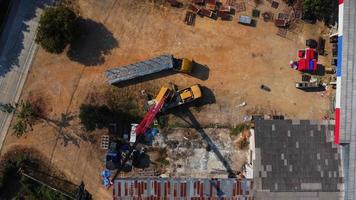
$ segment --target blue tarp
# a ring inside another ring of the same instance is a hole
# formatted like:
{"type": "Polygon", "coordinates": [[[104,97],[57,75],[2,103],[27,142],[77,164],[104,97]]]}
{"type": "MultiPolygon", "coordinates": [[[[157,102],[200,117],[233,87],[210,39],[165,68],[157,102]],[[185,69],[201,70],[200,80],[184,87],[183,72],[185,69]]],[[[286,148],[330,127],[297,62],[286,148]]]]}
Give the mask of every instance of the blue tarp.
{"type": "Polygon", "coordinates": [[[312,71],[314,70],[314,62],[315,61],[311,60],[309,62],[309,70],[312,71]]]}
{"type": "Polygon", "coordinates": [[[148,144],[151,145],[152,145],[154,138],[159,132],[160,131],[156,128],[153,128],[149,130],[145,133],[145,138],[148,144]]]}
{"type": "Polygon", "coordinates": [[[111,185],[110,178],[111,174],[109,170],[105,170],[103,171],[102,171],[101,175],[103,179],[103,184],[105,187],[109,187],[111,185]]]}

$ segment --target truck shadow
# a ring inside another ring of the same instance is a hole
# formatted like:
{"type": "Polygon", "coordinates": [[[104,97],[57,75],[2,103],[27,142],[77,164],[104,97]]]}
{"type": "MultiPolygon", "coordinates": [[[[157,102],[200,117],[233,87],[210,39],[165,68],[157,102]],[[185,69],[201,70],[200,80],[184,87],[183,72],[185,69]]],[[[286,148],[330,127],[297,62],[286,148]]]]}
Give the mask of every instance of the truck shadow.
{"type": "Polygon", "coordinates": [[[305,92],[320,92],[325,91],[325,87],[321,86],[315,88],[311,88],[299,89],[305,92]]]}
{"type": "Polygon", "coordinates": [[[205,65],[198,63],[194,61],[193,62],[193,69],[191,73],[192,74],[188,74],[191,76],[198,79],[203,80],[207,80],[209,78],[209,74],[210,70],[207,65],[205,65]]]}
{"type": "Polygon", "coordinates": [[[205,105],[212,104],[216,103],[216,100],[215,95],[211,89],[205,86],[200,86],[202,93],[202,98],[197,100],[195,103],[196,108],[197,107],[201,107],[205,105]]]}
{"type": "Polygon", "coordinates": [[[78,39],[77,39],[71,44],[68,52],[67,53],[68,58],[72,60],[87,66],[93,66],[103,64],[105,60],[105,56],[110,54],[112,49],[119,47],[119,41],[114,37],[112,32],[106,28],[104,24],[94,21],[91,19],[86,19],[80,18],[78,24],[78,30],[80,35],[78,39]]]}

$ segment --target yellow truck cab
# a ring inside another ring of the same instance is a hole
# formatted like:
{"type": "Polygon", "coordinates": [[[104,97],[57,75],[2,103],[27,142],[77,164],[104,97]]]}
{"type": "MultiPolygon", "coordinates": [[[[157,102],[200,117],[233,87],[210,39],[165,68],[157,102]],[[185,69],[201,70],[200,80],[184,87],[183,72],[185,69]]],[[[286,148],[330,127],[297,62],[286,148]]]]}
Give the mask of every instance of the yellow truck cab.
{"type": "Polygon", "coordinates": [[[193,61],[186,58],[174,58],[172,55],[174,70],[175,70],[182,73],[191,73],[193,66],[193,61]]]}
{"type": "Polygon", "coordinates": [[[182,103],[185,103],[193,100],[196,99],[200,98],[202,96],[201,91],[199,85],[194,85],[190,87],[179,91],[178,92],[180,96],[182,103]]]}
{"type": "Polygon", "coordinates": [[[192,65],[194,63],[190,60],[186,58],[183,58],[182,60],[180,72],[186,73],[190,73],[192,70],[192,65]]]}

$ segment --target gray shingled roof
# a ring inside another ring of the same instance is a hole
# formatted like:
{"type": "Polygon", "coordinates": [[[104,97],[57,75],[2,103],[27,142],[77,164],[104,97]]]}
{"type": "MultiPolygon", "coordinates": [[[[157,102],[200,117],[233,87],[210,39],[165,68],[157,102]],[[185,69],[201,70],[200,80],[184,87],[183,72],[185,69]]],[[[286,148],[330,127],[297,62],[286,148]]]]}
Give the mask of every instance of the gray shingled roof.
{"type": "Polygon", "coordinates": [[[256,189],[260,191],[267,191],[278,194],[287,197],[288,192],[293,192],[297,198],[299,193],[310,192],[312,196],[319,192],[333,192],[338,196],[343,183],[342,175],[341,160],[338,146],[333,144],[333,129],[334,131],[333,121],[323,121],[319,122],[304,120],[257,120],[255,123],[255,136],[256,158],[254,165],[254,173],[256,189]]]}

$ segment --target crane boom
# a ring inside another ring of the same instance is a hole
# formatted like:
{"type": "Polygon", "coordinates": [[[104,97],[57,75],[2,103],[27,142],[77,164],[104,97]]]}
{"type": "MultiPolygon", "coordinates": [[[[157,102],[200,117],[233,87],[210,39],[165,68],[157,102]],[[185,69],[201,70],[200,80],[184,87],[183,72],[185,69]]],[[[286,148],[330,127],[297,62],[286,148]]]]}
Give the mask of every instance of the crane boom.
{"type": "Polygon", "coordinates": [[[160,101],[150,108],[149,110],[143,119],[137,127],[136,127],[135,131],[137,136],[139,136],[145,133],[153,121],[156,116],[160,111],[164,105],[165,104],[166,96],[162,97],[160,101]]]}

